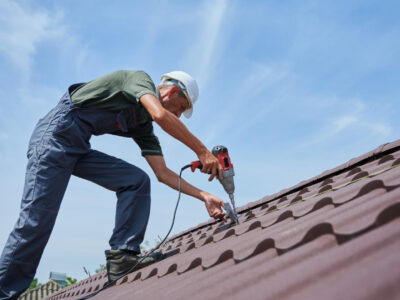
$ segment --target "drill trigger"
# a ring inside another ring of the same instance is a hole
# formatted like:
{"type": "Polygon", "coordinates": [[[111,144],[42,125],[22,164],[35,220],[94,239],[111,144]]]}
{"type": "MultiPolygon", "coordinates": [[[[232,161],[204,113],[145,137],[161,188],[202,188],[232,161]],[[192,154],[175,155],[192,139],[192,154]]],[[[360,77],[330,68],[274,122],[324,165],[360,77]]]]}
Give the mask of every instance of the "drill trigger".
{"type": "Polygon", "coordinates": [[[201,170],[203,167],[203,166],[200,161],[193,161],[191,164],[191,171],[194,172],[196,168],[201,170]]]}

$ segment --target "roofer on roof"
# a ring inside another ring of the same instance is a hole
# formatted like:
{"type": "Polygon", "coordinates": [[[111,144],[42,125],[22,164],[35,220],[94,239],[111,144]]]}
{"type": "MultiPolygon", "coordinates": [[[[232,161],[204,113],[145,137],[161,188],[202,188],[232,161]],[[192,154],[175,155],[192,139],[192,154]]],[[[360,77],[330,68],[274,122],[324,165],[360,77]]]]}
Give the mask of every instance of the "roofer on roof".
{"type": "MultiPolygon", "coordinates": [[[[36,125],[30,140],[27,154],[28,160],[25,183],[19,218],[7,241],[0,260],[0,299],[16,299],[30,284],[34,276],[41,257],[54,225],[62,199],[71,175],[89,180],[115,192],[117,197],[115,227],[109,242],[112,250],[106,250],[107,266],[109,280],[113,280],[128,270],[138,261],[139,247],[143,240],[150,212],[150,181],[148,175],[140,169],[122,160],[92,149],[89,142],[91,135],[111,134],[133,138],[140,148],[141,152],[160,181],[177,190],[179,176],[166,166],[158,139],[153,132],[152,120],[156,122],[162,129],[183,143],[195,152],[203,166],[202,172],[211,173],[210,180],[217,176],[222,176],[222,168],[217,160],[207,149],[200,140],[193,135],[179,119],[182,113],[187,117],[191,117],[194,102],[198,99],[198,89],[196,81],[185,72],[176,71],[162,75],[160,85],[156,88],[151,78],[144,71],[117,71],[87,83],[71,85],[58,104],[36,125]]],[[[198,189],[182,179],[182,191],[203,201],[211,218],[220,218],[224,216],[222,209],[223,201],[207,192],[198,189]]],[[[160,259],[160,254],[144,259],[140,266],[148,265],[160,259]]]]}

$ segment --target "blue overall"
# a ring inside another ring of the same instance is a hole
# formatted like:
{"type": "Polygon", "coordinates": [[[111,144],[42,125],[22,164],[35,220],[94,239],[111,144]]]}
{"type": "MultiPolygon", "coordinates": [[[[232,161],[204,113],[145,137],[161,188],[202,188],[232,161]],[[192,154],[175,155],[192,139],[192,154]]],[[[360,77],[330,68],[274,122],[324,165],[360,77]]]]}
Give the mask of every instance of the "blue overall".
{"type": "Polygon", "coordinates": [[[118,130],[125,132],[136,126],[134,106],[119,111],[79,108],[70,102],[70,93],[77,85],[73,85],[63,96],[57,106],[38,122],[30,140],[27,154],[28,158],[23,196],[19,218],[13,230],[10,234],[0,259],[0,299],[16,299],[21,292],[28,288],[35,275],[37,267],[54,225],[59,208],[71,174],[89,180],[115,192],[117,197],[115,227],[109,242],[112,249],[126,249],[140,252],[139,246],[143,240],[150,212],[150,181],[148,175],[140,169],[122,160],[91,149],[89,141],[91,135],[99,135],[107,133],[112,133],[118,130]]]}

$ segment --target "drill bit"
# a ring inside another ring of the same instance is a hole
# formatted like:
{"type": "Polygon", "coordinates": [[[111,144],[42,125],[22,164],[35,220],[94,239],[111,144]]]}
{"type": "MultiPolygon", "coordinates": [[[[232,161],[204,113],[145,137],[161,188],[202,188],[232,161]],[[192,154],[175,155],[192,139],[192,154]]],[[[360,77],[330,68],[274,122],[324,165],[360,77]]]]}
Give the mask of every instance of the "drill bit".
{"type": "Polygon", "coordinates": [[[234,198],[234,194],[232,193],[230,193],[229,196],[230,200],[232,204],[234,213],[236,214],[236,207],[234,198]]]}
{"type": "Polygon", "coordinates": [[[230,193],[229,196],[231,203],[232,203],[233,213],[235,217],[234,219],[237,224],[239,224],[238,215],[236,211],[236,207],[234,198],[234,194],[232,193],[230,193]]]}
{"type": "Polygon", "coordinates": [[[233,222],[230,224],[234,223],[239,224],[239,222],[236,214],[232,208],[231,204],[228,202],[224,202],[225,211],[227,216],[233,222]]]}

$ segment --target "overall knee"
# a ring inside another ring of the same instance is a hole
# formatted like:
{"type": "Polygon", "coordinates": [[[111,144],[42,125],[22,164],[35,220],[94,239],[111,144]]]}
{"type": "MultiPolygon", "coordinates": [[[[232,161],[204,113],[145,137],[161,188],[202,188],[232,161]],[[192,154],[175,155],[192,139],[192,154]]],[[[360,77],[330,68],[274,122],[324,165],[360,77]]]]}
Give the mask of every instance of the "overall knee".
{"type": "Polygon", "coordinates": [[[142,200],[147,199],[145,200],[150,201],[150,194],[151,190],[150,186],[150,177],[143,171],[141,171],[139,186],[137,190],[137,195],[141,197],[142,200]]]}
{"type": "Polygon", "coordinates": [[[147,173],[139,169],[135,169],[131,174],[130,176],[130,180],[127,188],[131,190],[136,190],[137,192],[150,194],[150,178],[147,173]]]}
{"type": "Polygon", "coordinates": [[[141,184],[143,187],[143,189],[148,190],[150,193],[150,178],[148,174],[143,171],[142,170],[141,179],[141,184]]]}

